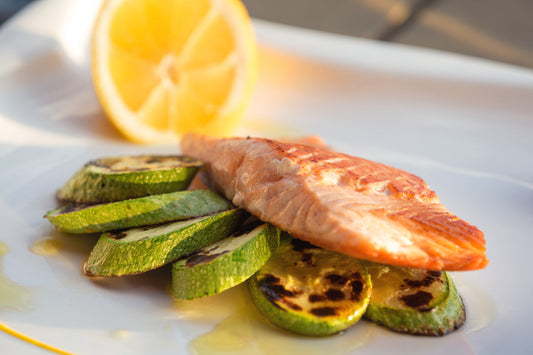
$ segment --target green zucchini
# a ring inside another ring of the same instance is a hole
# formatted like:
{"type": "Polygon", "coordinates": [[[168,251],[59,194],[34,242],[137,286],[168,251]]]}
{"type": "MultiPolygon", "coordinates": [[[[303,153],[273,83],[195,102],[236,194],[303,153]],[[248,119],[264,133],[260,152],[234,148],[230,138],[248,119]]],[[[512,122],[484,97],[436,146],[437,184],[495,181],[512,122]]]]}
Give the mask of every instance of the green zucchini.
{"type": "Polygon", "coordinates": [[[250,279],[249,286],[253,302],[270,322],[280,327],[300,334],[312,336],[324,336],[339,332],[351,326],[361,318],[367,307],[372,287],[370,278],[364,265],[360,260],[338,253],[319,248],[305,242],[289,237],[283,237],[277,251],[257,273],[250,279]]]}
{"type": "Polygon", "coordinates": [[[279,245],[279,229],[267,223],[254,223],[249,226],[245,226],[230,236],[213,244],[209,245],[181,258],[172,264],[172,289],[174,297],[181,299],[193,299],[216,294],[244,282],[258,270],[269,258],[279,245]]]}
{"type": "Polygon", "coordinates": [[[215,193],[208,190],[196,190],[192,191],[180,191],[172,193],[144,197],[111,203],[94,205],[67,205],[49,212],[44,216],[60,231],[71,233],[93,233],[162,223],[177,220],[182,220],[209,214],[233,208],[230,202],[215,193]]]}
{"type": "Polygon", "coordinates": [[[190,157],[181,156],[142,155],[144,156],[108,157],[90,161],[79,170],[60,188],[56,195],[59,201],[89,204],[118,201],[152,195],[174,192],[186,189],[202,164],[201,162],[190,157]]]}
{"type": "Polygon", "coordinates": [[[93,248],[83,269],[85,275],[91,277],[97,276],[106,277],[136,274],[160,267],[196,250],[226,237],[232,233],[242,221],[245,213],[240,209],[233,209],[212,215],[183,221],[178,221],[152,227],[133,228],[128,230],[104,233],[93,248]]]}
{"type": "Polygon", "coordinates": [[[368,308],[364,316],[368,320],[398,332],[419,335],[441,336],[461,327],[465,320],[465,309],[461,298],[451,278],[446,272],[432,271],[417,269],[397,267],[365,262],[372,279],[373,291],[368,308]]]}

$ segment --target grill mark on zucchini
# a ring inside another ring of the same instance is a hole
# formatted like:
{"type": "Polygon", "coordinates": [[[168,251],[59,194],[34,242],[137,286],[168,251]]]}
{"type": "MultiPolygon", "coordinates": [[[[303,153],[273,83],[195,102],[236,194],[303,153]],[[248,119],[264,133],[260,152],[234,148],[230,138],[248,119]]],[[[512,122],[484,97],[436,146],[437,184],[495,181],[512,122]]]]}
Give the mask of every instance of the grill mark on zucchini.
{"type": "MultiPolygon", "coordinates": [[[[294,238],[290,241],[294,251],[301,253],[301,259],[300,259],[302,263],[307,264],[313,267],[316,266],[315,261],[313,255],[309,250],[315,249],[319,248],[305,241],[298,239],[294,238]]],[[[298,263],[295,263],[294,266],[298,266],[298,263]]]]}
{"type": "Polygon", "coordinates": [[[79,211],[87,208],[96,206],[97,205],[81,204],[69,203],[61,208],[61,209],[57,211],[57,215],[70,213],[71,212],[79,211]]]}
{"type": "Polygon", "coordinates": [[[321,294],[312,294],[310,295],[309,295],[308,299],[310,303],[314,303],[321,302],[325,301],[327,299],[326,296],[325,296],[321,294]]]}
{"type": "Polygon", "coordinates": [[[326,276],[326,279],[332,283],[333,284],[341,285],[345,285],[348,281],[348,278],[337,274],[331,274],[326,276]]]}
{"type": "Polygon", "coordinates": [[[370,303],[364,317],[375,323],[386,327],[394,331],[417,335],[442,336],[461,327],[465,320],[465,311],[463,302],[450,276],[445,272],[395,267],[366,262],[369,271],[373,280],[374,288],[370,303]]]}
{"type": "Polygon", "coordinates": [[[205,252],[201,250],[192,253],[187,256],[186,255],[186,260],[185,265],[188,267],[193,267],[200,264],[204,263],[208,263],[217,258],[220,256],[227,254],[230,251],[224,251],[219,253],[209,254],[207,253],[211,250],[208,250],[205,252]]]}
{"type": "Polygon", "coordinates": [[[443,282],[440,279],[442,272],[438,271],[433,271],[430,270],[426,271],[426,277],[422,280],[416,280],[404,279],[404,282],[410,287],[416,287],[418,288],[423,286],[427,287],[432,285],[434,281],[435,282],[443,282]]]}
{"type": "Polygon", "coordinates": [[[265,223],[257,219],[254,219],[254,220],[250,222],[246,222],[237,229],[233,234],[235,236],[249,233],[259,226],[265,223]]]}
{"type": "Polygon", "coordinates": [[[279,249],[250,281],[249,286],[253,301],[259,309],[273,324],[300,334],[322,336],[336,333],[347,328],[358,321],[366,309],[370,295],[371,282],[364,266],[359,260],[345,255],[325,250],[302,241],[288,237],[283,238],[279,249]]]}
{"type": "Polygon", "coordinates": [[[362,279],[362,276],[358,273],[354,274],[356,275],[351,275],[356,277],[356,279],[350,282],[351,292],[351,299],[355,301],[360,301],[361,299],[362,294],[365,285],[362,279]]]}
{"type": "Polygon", "coordinates": [[[175,262],[172,268],[172,290],[174,297],[181,299],[192,299],[216,294],[245,281],[258,271],[276,250],[279,244],[279,229],[267,223],[262,222],[258,223],[246,224],[236,232],[224,239],[191,253],[175,262]]]}
{"type": "Polygon", "coordinates": [[[63,207],[49,212],[45,216],[58,230],[70,233],[92,233],[153,225],[175,220],[182,220],[214,213],[233,208],[231,203],[219,195],[209,190],[195,190],[193,191],[180,191],[103,204],[91,205],[82,207],[81,205],[63,207]]]}
{"type": "Polygon", "coordinates": [[[286,289],[281,283],[281,279],[273,275],[267,275],[258,282],[258,288],[262,291],[265,296],[271,303],[273,305],[283,311],[287,311],[279,305],[278,302],[282,302],[284,304],[288,307],[294,310],[301,310],[303,309],[290,300],[288,300],[300,294],[286,289]]]}
{"type": "MultiPolygon", "coordinates": [[[[215,246],[210,248],[206,248],[200,249],[184,257],[186,260],[185,265],[189,267],[193,267],[200,264],[204,263],[208,263],[217,258],[228,253],[229,249],[219,253],[210,253],[217,248],[215,246]]],[[[232,235],[233,237],[241,235],[250,233],[256,228],[265,223],[259,220],[254,220],[253,222],[245,223],[238,227],[236,231],[232,235]]]]}
{"type": "Polygon", "coordinates": [[[430,311],[434,307],[428,307],[428,306],[433,298],[433,296],[431,293],[424,291],[417,291],[416,293],[402,296],[400,298],[403,303],[407,306],[422,312],[430,311]]]}
{"type": "Polygon", "coordinates": [[[337,311],[335,308],[331,307],[320,307],[318,308],[314,308],[310,310],[310,313],[318,317],[330,317],[335,316],[337,315],[337,311]]]}
{"type": "Polygon", "coordinates": [[[424,287],[428,287],[432,285],[436,282],[443,284],[441,277],[442,273],[441,271],[433,271],[429,270],[425,272],[425,278],[421,280],[404,279],[405,284],[403,284],[399,287],[404,288],[408,287],[415,291],[414,293],[401,296],[400,299],[406,306],[417,310],[421,312],[425,312],[429,311],[434,307],[428,307],[433,299],[433,295],[429,292],[421,290],[415,290],[424,287]]]}
{"type": "Polygon", "coordinates": [[[58,200],[69,203],[80,203],[93,204],[118,201],[159,194],[169,193],[186,189],[195,175],[202,165],[200,161],[190,157],[182,156],[156,156],[147,155],[139,156],[108,157],[90,161],[75,173],[58,191],[56,195],[58,200]]]}
{"type": "Polygon", "coordinates": [[[294,250],[298,252],[303,252],[304,250],[311,249],[318,249],[319,247],[313,245],[308,242],[295,238],[294,238],[290,240],[294,250]]]}
{"type": "Polygon", "coordinates": [[[84,265],[83,272],[87,277],[108,277],[139,274],[160,267],[194,251],[211,244],[231,234],[242,221],[245,214],[243,210],[234,209],[207,216],[180,221],[172,222],[151,227],[134,228],[117,232],[108,232],[101,235],[84,265]]]}
{"type": "Polygon", "coordinates": [[[110,172],[134,172],[139,171],[139,172],[152,170],[155,167],[132,167],[132,165],[124,165],[118,168],[114,167],[126,159],[135,160],[137,164],[157,165],[158,170],[169,170],[178,167],[198,167],[202,164],[197,160],[191,157],[174,155],[148,155],[144,156],[140,155],[141,156],[121,157],[109,157],[92,160],[85,164],[84,166],[91,166],[100,167],[109,171],[110,172]],[[172,163],[164,167],[160,165],[165,162],[170,162],[172,163]],[[172,164],[174,160],[175,164],[172,164]]]}
{"type": "Polygon", "coordinates": [[[116,240],[119,240],[125,238],[127,235],[128,234],[124,231],[117,231],[116,233],[110,236],[112,238],[116,240]]]}
{"type": "Polygon", "coordinates": [[[343,300],[345,299],[345,295],[344,292],[338,289],[330,288],[331,289],[326,290],[325,295],[328,300],[333,301],[338,301],[343,300]]]}

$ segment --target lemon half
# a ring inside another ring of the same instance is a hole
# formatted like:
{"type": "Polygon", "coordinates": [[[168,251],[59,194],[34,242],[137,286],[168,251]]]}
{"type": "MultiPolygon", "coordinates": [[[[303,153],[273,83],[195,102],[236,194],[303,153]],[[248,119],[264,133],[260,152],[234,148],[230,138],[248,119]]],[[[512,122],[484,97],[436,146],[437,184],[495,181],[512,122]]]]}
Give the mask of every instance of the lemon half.
{"type": "Polygon", "coordinates": [[[249,101],[257,75],[257,46],[251,21],[243,4],[238,0],[106,0],[103,5],[94,27],[92,47],[92,74],[95,90],[106,113],[115,126],[130,140],[141,143],[166,143],[177,142],[182,134],[192,132],[214,135],[228,135],[235,129],[249,101]]]}

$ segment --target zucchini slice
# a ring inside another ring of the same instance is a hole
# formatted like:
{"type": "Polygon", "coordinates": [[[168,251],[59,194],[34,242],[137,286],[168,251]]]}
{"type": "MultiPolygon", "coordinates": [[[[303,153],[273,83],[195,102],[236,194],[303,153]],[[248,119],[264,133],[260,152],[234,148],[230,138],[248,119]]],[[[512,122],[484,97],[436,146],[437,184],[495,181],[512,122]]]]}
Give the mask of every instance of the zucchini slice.
{"type": "Polygon", "coordinates": [[[56,195],[60,201],[90,204],[118,201],[152,195],[174,192],[186,189],[202,164],[201,162],[190,157],[181,156],[142,155],[144,156],[108,157],[90,161],[79,170],[60,188],[56,195]]]}
{"type": "Polygon", "coordinates": [[[207,245],[211,244],[230,235],[238,226],[246,213],[240,209],[233,209],[218,214],[182,221],[178,221],[152,227],[144,227],[108,233],[104,233],[93,248],[83,269],[85,275],[91,277],[99,276],[106,277],[136,274],[148,271],[164,265],[207,245]]]}
{"type": "Polygon", "coordinates": [[[450,276],[445,272],[389,266],[369,262],[365,262],[373,283],[373,290],[369,305],[364,317],[373,322],[398,332],[419,335],[442,336],[462,326],[465,320],[465,309],[461,298],[450,276]]]}
{"type": "Polygon", "coordinates": [[[183,220],[227,210],[233,208],[230,202],[210,190],[195,190],[193,191],[180,191],[172,193],[144,197],[122,201],[96,205],[68,205],[49,212],[44,216],[60,231],[71,233],[93,233],[162,223],[177,220],[183,220]]]}
{"type": "Polygon", "coordinates": [[[356,323],[363,316],[368,304],[372,287],[370,278],[364,265],[360,260],[338,253],[319,248],[300,240],[288,237],[283,237],[278,250],[250,280],[249,287],[252,299],[258,308],[270,322],[280,327],[300,334],[312,336],[324,336],[336,333],[345,329],[356,323]]]}
{"type": "Polygon", "coordinates": [[[245,226],[230,236],[215,243],[195,251],[177,260],[172,267],[172,291],[175,298],[182,299],[193,299],[216,294],[244,282],[251,276],[268,260],[279,244],[279,229],[267,223],[260,222],[245,226]]]}

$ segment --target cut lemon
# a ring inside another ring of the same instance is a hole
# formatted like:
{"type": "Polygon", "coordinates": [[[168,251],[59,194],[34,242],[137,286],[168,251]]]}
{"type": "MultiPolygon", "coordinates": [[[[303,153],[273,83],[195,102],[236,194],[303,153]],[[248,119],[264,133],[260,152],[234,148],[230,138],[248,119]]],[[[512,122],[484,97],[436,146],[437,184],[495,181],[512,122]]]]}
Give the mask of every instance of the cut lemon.
{"type": "Polygon", "coordinates": [[[106,113],[115,126],[129,139],[141,143],[177,142],[182,134],[192,132],[214,135],[226,135],[231,133],[238,124],[250,97],[257,74],[257,47],[250,18],[243,4],[238,0],[106,0],[94,27],[92,73],[95,90],[106,113]]]}

